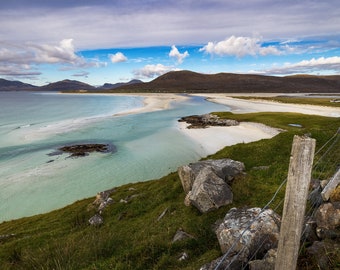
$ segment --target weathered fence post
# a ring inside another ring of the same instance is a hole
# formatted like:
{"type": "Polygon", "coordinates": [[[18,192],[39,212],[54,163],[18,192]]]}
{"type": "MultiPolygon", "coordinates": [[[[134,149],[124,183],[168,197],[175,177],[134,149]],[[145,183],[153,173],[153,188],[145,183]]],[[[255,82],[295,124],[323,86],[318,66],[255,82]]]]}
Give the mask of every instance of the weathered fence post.
{"type": "Polygon", "coordinates": [[[294,136],[288,173],[283,212],[280,233],[280,237],[278,245],[277,257],[275,265],[275,270],[295,270],[297,262],[298,255],[306,205],[310,181],[315,148],[315,140],[308,137],[304,137],[294,136]]]}

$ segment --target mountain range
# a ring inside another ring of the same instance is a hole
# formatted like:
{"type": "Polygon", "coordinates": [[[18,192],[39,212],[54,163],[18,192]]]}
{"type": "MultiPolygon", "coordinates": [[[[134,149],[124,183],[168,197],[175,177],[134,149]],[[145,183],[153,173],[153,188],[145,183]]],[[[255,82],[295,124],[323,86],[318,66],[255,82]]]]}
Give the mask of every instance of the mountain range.
{"type": "Polygon", "coordinates": [[[300,92],[311,93],[340,93],[340,75],[325,76],[307,75],[297,75],[281,77],[272,76],[241,74],[224,73],[212,74],[203,74],[190,71],[173,71],[160,76],[149,82],[143,82],[139,80],[135,80],[125,83],[118,83],[114,84],[106,83],[100,87],[96,87],[79,81],[71,80],[65,80],[48,84],[44,86],[36,86],[16,81],[8,81],[0,78],[0,91],[19,91],[23,90],[34,91],[39,91],[90,92],[123,93],[126,92],[143,92],[202,93],[250,93],[254,92],[283,93],[296,93],[300,92]]]}

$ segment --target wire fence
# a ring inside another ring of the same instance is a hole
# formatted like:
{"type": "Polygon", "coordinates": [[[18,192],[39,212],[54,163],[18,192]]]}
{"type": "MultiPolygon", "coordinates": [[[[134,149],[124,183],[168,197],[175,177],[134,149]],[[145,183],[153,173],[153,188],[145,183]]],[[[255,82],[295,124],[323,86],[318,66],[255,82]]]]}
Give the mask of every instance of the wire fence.
{"type": "MultiPolygon", "coordinates": [[[[339,168],[340,166],[340,127],[335,134],[325,143],[321,146],[318,149],[315,153],[314,163],[312,171],[312,178],[318,182],[316,189],[321,187],[319,187],[320,180],[330,179],[339,168]]],[[[284,199],[280,200],[275,206],[274,203],[276,198],[280,192],[285,186],[287,182],[287,178],[281,180],[281,183],[267,204],[263,207],[259,213],[242,232],[225,253],[219,261],[214,269],[215,270],[229,269],[238,257],[245,251],[245,246],[239,251],[237,253],[234,251],[235,247],[243,236],[259,218],[264,211],[269,208],[275,212],[282,206],[284,199]]],[[[248,269],[249,267],[248,263],[256,258],[258,253],[262,248],[268,239],[265,236],[259,244],[257,248],[242,264],[242,269],[248,269]]],[[[306,217],[313,217],[315,214],[320,203],[320,200],[314,200],[309,203],[305,216],[306,217]]],[[[302,237],[300,247],[299,253],[301,253],[302,249],[306,242],[307,237],[302,237]]],[[[305,225],[301,235],[305,235],[307,228],[305,225]]]]}

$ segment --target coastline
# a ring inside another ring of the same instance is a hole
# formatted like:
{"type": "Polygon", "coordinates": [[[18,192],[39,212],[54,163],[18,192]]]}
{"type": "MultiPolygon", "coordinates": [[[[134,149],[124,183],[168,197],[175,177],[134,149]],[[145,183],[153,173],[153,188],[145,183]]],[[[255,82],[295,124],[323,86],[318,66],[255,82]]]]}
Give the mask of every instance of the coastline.
{"type": "MultiPolygon", "coordinates": [[[[321,106],[301,104],[279,103],[279,102],[259,100],[246,100],[232,97],[232,95],[226,94],[193,94],[193,96],[200,96],[205,97],[208,101],[217,103],[229,106],[231,108],[231,112],[236,114],[241,113],[266,112],[290,112],[306,114],[311,115],[316,115],[330,117],[340,117],[340,108],[332,107],[321,106]]],[[[275,94],[263,94],[259,93],[259,94],[253,96],[275,96],[280,95],[279,93],[275,94]]]]}
{"type": "Polygon", "coordinates": [[[179,102],[184,101],[189,99],[189,97],[187,96],[177,94],[167,93],[162,94],[152,93],[132,94],[126,93],[128,94],[113,94],[111,95],[130,96],[134,96],[143,97],[143,101],[144,105],[143,106],[139,108],[131,109],[114,114],[113,116],[122,116],[132,114],[144,113],[169,109],[171,107],[171,103],[174,102],[179,102]]]}
{"type": "MultiPolygon", "coordinates": [[[[141,94],[117,94],[122,95],[140,96],[144,98],[144,107],[133,109],[115,114],[114,116],[120,116],[129,114],[142,113],[163,110],[170,108],[172,102],[179,102],[187,100],[192,96],[202,96],[208,101],[218,103],[230,107],[230,111],[235,114],[259,112],[292,112],[313,115],[317,115],[331,117],[340,117],[340,108],[317,106],[313,105],[287,104],[272,101],[256,100],[248,100],[233,98],[240,94],[191,94],[187,96],[177,94],[159,93],[161,94],[149,93],[141,94]]],[[[187,129],[188,124],[184,123],[178,123],[177,127],[181,132],[199,145],[201,151],[206,155],[213,154],[225,147],[240,143],[247,143],[264,139],[268,139],[273,137],[283,131],[259,123],[241,122],[239,126],[223,127],[210,127],[202,129],[187,129]]],[[[277,93],[271,94],[263,94],[259,93],[253,96],[277,96],[277,93]]]]}

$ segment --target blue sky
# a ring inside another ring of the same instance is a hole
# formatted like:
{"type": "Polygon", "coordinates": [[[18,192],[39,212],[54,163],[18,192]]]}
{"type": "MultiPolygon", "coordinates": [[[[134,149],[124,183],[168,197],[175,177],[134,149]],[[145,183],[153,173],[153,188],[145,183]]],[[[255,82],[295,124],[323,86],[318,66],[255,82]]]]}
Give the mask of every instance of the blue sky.
{"type": "Polygon", "coordinates": [[[170,0],[166,1],[152,0],[79,0],[75,1],[63,0],[13,0],[0,2],[0,78],[16,80],[38,85],[65,79],[79,80],[94,85],[101,85],[105,83],[125,82],[134,79],[149,81],[171,70],[190,70],[203,73],[231,72],[282,76],[294,74],[316,74],[327,75],[340,74],[340,4],[338,0],[243,0],[170,0]]]}

